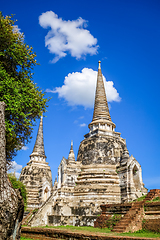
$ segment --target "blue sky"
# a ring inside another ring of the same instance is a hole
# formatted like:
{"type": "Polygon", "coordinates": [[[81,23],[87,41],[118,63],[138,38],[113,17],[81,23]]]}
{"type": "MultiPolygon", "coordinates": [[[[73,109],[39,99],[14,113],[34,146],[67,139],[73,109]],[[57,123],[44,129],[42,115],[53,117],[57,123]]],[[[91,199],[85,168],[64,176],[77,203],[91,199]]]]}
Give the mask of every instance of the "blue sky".
{"type": "MultiPolygon", "coordinates": [[[[37,60],[41,65],[34,68],[34,80],[40,88],[47,92],[46,96],[51,98],[44,122],[44,136],[45,150],[49,164],[51,168],[53,177],[53,182],[57,173],[57,169],[63,156],[67,158],[69,152],[71,139],[73,140],[75,155],[77,155],[80,142],[83,140],[83,135],[88,133],[88,124],[92,121],[95,76],[98,66],[98,60],[102,61],[102,72],[107,81],[106,85],[112,121],[116,124],[116,130],[121,133],[126,140],[129,152],[138,160],[142,167],[143,180],[145,185],[148,189],[155,188],[160,188],[160,159],[159,155],[160,141],[160,129],[159,125],[160,121],[160,102],[159,98],[160,80],[160,2],[157,0],[111,0],[105,0],[93,1],[88,0],[74,1],[69,0],[49,1],[36,0],[20,1],[2,0],[1,5],[1,10],[4,15],[15,14],[16,23],[20,29],[25,35],[25,42],[31,46],[37,55],[37,60]]],[[[32,152],[38,128],[39,120],[37,120],[37,126],[34,127],[33,137],[30,143],[25,147],[28,149],[19,151],[14,160],[19,165],[25,166],[29,160],[29,156],[32,152]]]]}

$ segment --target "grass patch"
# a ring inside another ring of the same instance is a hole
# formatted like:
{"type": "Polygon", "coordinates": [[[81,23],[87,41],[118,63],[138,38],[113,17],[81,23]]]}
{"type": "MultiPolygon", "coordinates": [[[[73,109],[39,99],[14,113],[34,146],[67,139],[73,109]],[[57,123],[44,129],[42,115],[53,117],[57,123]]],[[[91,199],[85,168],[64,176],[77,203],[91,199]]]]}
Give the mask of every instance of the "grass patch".
{"type": "Polygon", "coordinates": [[[86,227],[88,226],[78,226],[80,227],[76,226],[69,226],[71,225],[63,226],[47,226],[47,225],[43,228],[52,228],[63,229],[67,229],[73,231],[77,230],[82,231],[96,232],[105,233],[110,233],[111,231],[110,229],[106,228],[101,229],[99,228],[95,228],[90,226],[86,227]]]}
{"type": "Polygon", "coordinates": [[[123,236],[126,236],[139,237],[155,238],[159,238],[160,237],[160,233],[153,232],[146,230],[142,230],[144,229],[137,231],[133,233],[128,232],[130,233],[122,233],[119,235],[123,236]]]}
{"type": "Polygon", "coordinates": [[[142,196],[134,200],[133,201],[133,202],[142,201],[146,198],[147,195],[142,195],[142,196]]]}
{"type": "MultiPolygon", "coordinates": [[[[22,237],[21,236],[20,240],[32,240],[34,239],[22,237]]],[[[38,239],[37,238],[37,240],[38,240],[38,239]]]]}
{"type": "Polygon", "coordinates": [[[98,234],[99,233],[105,233],[109,235],[116,236],[125,236],[138,237],[155,238],[160,238],[160,233],[157,233],[146,230],[140,230],[136,232],[132,233],[130,232],[126,233],[122,233],[110,232],[112,231],[108,228],[96,228],[89,226],[90,227],[84,226],[68,226],[70,225],[64,226],[47,226],[47,225],[43,228],[52,228],[70,230],[74,232],[76,230],[89,232],[93,232],[98,234]]]}
{"type": "MultiPolygon", "coordinates": [[[[126,233],[121,233],[111,232],[111,230],[107,228],[102,228],[104,229],[99,228],[95,228],[90,226],[72,226],[66,225],[68,226],[46,226],[41,228],[49,228],[60,229],[69,230],[73,232],[78,231],[82,231],[83,233],[92,232],[97,233],[98,236],[98,233],[106,233],[106,235],[111,236],[123,236],[138,237],[155,238],[160,238],[160,233],[153,232],[146,230],[140,230],[133,233],[130,232],[126,233]]],[[[30,240],[32,239],[28,238],[21,237],[21,240],[30,240]]]]}

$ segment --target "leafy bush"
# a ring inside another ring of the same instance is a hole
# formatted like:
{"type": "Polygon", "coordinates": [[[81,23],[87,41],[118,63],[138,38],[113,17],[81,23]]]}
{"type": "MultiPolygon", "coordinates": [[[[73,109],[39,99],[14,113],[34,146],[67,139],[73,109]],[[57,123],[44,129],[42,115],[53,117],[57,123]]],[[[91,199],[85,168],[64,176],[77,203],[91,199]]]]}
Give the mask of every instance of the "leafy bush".
{"type": "Polygon", "coordinates": [[[130,202],[132,202],[143,201],[146,197],[148,195],[142,195],[142,196],[130,202]]]}
{"type": "Polygon", "coordinates": [[[19,188],[21,189],[21,193],[24,203],[24,209],[26,209],[27,205],[27,193],[25,185],[15,177],[15,174],[14,176],[11,172],[10,174],[8,174],[9,179],[12,184],[12,185],[14,189],[19,189],[19,188]]]}
{"type": "Polygon", "coordinates": [[[157,197],[153,199],[149,201],[146,202],[160,202],[160,197],[157,197]]]}
{"type": "Polygon", "coordinates": [[[111,217],[106,221],[105,220],[104,227],[110,228],[108,229],[113,229],[114,226],[121,220],[122,216],[119,214],[115,214],[111,217]]]}
{"type": "Polygon", "coordinates": [[[151,201],[155,202],[160,202],[160,197],[156,197],[156,198],[151,201]]]}

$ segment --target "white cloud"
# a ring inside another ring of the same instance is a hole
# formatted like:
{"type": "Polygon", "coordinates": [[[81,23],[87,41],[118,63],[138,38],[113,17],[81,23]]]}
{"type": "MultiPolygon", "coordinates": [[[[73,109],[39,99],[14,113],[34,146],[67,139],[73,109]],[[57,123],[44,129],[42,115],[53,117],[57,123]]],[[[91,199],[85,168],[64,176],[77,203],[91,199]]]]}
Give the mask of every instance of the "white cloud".
{"type": "MultiPolygon", "coordinates": [[[[59,98],[63,98],[69,103],[67,104],[73,106],[77,105],[81,105],[85,107],[93,107],[94,103],[96,85],[97,77],[97,71],[92,70],[92,69],[85,68],[80,72],[76,72],[70,73],[65,77],[64,84],[62,87],[57,87],[53,90],[48,89],[45,91],[49,92],[58,93],[59,98]]],[[[106,81],[105,77],[103,75],[105,87],[107,94],[107,100],[110,102],[114,101],[118,102],[122,99],[119,96],[119,94],[114,86],[113,81],[106,81]]]]}
{"type": "Polygon", "coordinates": [[[80,127],[85,127],[86,125],[87,124],[84,123],[80,124],[80,127]]]}
{"type": "Polygon", "coordinates": [[[25,36],[23,32],[22,34],[20,27],[19,29],[18,25],[13,25],[13,32],[15,33],[19,33],[21,36],[24,41],[25,36]]]}
{"type": "Polygon", "coordinates": [[[15,173],[16,177],[19,178],[21,169],[22,169],[22,165],[17,164],[15,161],[13,161],[10,166],[8,172],[9,173],[15,173]]]}
{"type": "Polygon", "coordinates": [[[58,15],[51,11],[47,11],[47,12],[41,14],[39,18],[39,24],[44,28],[51,28],[45,38],[45,46],[49,49],[50,53],[56,54],[53,60],[51,61],[54,63],[58,61],[59,59],[65,57],[70,52],[71,56],[76,58],[77,59],[84,57],[88,54],[93,55],[97,54],[98,45],[97,44],[97,39],[93,37],[89,31],[85,29],[84,29],[87,25],[87,21],[81,18],[81,17],[76,20],[70,20],[66,21],[61,18],[58,17],[58,15]]]}
{"type": "Polygon", "coordinates": [[[29,149],[27,146],[23,146],[22,149],[23,150],[25,151],[29,149]]]}
{"type": "Polygon", "coordinates": [[[17,164],[14,160],[11,165],[11,169],[13,169],[17,171],[20,171],[22,169],[22,165],[17,164]]]}
{"type": "Polygon", "coordinates": [[[21,31],[21,29],[17,26],[19,25],[13,25],[13,32],[17,32],[21,34],[22,34],[21,31]]]}
{"type": "Polygon", "coordinates": [[[15,175],[18,180],[20,176],[20,173],[16,172],[15,171],[15,175]]]}

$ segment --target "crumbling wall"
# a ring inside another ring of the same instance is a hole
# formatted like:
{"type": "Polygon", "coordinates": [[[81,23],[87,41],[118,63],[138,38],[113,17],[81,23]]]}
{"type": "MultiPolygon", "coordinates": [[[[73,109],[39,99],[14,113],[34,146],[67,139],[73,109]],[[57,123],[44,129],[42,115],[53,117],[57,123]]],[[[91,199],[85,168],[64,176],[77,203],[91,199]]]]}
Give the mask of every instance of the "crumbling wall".
{"type": "Polygon", "coordinates": [[[24,209],[24,205],[22,197],[19,190],[14,190],[11,184],[8,179],[7,175],[6,160],[6,156],[5,143],[6,145],[5,136],[5,120],[4,116],[5,108],[5,103],[1,102],[0,103],[0,239],[3,240],[15,240],[20,239],[20,235],[21,223],[23,216],[24,209]]]}
{"type": "Polygon", "coordinates": [[[82,165],[86,165],[95,164],[95,165],[99,164],[116,165],[120,160],[122,156],[122,152],[124,151],[125,143],[125,141],[121,138],[97,136],[99,135],[93,137],[85,139],[82,141],[79,147],[78,153],[77,160],[78,161],[82,162],[82,165]]]}
{"type": "Polygon", "coordinates": [[[158,219],[148,219],[143,221],[142,225],[143,229],[150,231],[156,232],[160,232],[160,218],[158,219]]]}
{"type": "MultiPolygon", "coordinates": [[[[145,211],[145,215],[142,225],[144,230],[145,229],[150,231],[159,232],[160,232],[160,202],[146,202],[144,206],[145,211]]],[[[160,194],[160,190],[158,189],[154,189],[155,194],[156,196],[156,191],[158,194],[158,190],[160,194]]]]}

